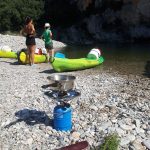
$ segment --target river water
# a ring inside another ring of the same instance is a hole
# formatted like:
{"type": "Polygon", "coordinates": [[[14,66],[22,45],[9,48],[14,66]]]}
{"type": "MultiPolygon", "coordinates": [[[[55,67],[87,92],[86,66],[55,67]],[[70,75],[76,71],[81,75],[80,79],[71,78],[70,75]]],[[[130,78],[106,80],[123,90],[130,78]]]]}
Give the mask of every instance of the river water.
{"type": "MultiPolygon", "coordinates": [[[[105,60],[103,64],[100,66],[98,66],[94,69],[101,69],[108,70],[112,72],[117,72],[120,74],[127,74],[142,75],[149,76],[150,72],[150,44],[116,44],[118,45],[112,44],[100,44],[99,43],[98,48],[100,48],[102,52],[102,56],[103,56],[105,60]]],[[[77,58],[86,57],[86,56],[91,49],[95,47],[93,46],[68,46],[64,48],[63,48],[61,52],[65,54],[67,58],[77,58]]]]}

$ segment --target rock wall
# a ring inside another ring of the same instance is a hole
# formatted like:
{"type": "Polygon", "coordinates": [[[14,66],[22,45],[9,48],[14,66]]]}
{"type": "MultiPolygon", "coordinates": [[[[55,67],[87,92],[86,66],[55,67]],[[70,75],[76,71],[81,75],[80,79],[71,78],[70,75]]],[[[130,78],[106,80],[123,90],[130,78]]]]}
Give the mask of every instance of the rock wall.
{"type": "Polygon", "coordinates": [[[76,44],[91,44],[97,42],[150,42],[150,0],[65,0],[63,1],[59,0],[55,0],[55,2],[52,0],[48,2],[51,6],[51,10],[49,12],[49,17],[53,19],[53,16],[55,16],[54,20],[57,27],[55,32],[55,38],[64,42],[76,44]],[[60,8],[61,5],[61,10],[60,8]],[[60,11],[55,11],[58,10],[60,11]]]}

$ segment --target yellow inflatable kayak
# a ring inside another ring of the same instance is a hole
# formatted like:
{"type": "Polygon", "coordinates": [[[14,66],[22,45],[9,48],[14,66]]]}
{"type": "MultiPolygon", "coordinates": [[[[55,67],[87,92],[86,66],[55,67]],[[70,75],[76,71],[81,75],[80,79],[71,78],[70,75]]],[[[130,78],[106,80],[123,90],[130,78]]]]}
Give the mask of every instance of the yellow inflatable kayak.
{"type": "MultiPolygon", "coordinates": [[[[18,53],[18,62],[24,64],[28,64],[29,62],[29,56],[28,58],[26,52],[22,51],[18,53]]],[[[46,55],[39,55],[35,54],[34,57],[34,63],[42,63],[46,62],[47,58],[46,60],[46,55]]]]}
{"type": "Polygon", "coordinates": [[[15,52],[10,51],[6,51],[0,50],[0,58],[15,58],[16,60],[17,56],[17,53],[15,52]]]}

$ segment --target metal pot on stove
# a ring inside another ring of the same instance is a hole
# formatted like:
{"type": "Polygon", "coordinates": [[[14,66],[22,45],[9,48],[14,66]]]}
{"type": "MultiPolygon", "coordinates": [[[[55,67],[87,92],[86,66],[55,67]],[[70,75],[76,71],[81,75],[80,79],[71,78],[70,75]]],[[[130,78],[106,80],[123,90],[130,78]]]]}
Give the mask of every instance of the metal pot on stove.
{"type": "Polygon", "coordinates": [[[55,74],[57,75],[48,76],[47,78],[50,82],[51,83],[50,86],[51,86],[53,90],[64,91],[72,90],[74,87],[74,80],[77,78],[75,76],[67,75],[59,75],[55,74]]]}

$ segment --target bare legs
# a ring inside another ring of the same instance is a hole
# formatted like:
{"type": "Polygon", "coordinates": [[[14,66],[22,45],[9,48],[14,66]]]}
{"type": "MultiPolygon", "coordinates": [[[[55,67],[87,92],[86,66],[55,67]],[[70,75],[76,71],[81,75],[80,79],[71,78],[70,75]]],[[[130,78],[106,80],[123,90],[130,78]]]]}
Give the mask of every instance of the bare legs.
{"type": "Polygon", "coordinates": [[[34,64],[34,59],[35,47],[37,46],[34,45],[32,46],[31,47],[31,63],[34,64]]]}
{"type": "Polygon", "coordinates": [[[46,49],[47,51],[47,60],[49,63],[49,59],[52,57],[54,57],[54,49],[46,49]]]}
{"type": "Polygon", "coordinates": [[[27,48],[28,48],[29,60],[29,64],[32,65],[34,64],[34,59],[35,47],[37,46],[33,45],[28,45],[27,48]]]}
{"type": "Polygon", "coordinates": [[[47,54],[47,62],[49,62],[50,52],[49,54],[49,49],[46,48],[47,54]]]}

